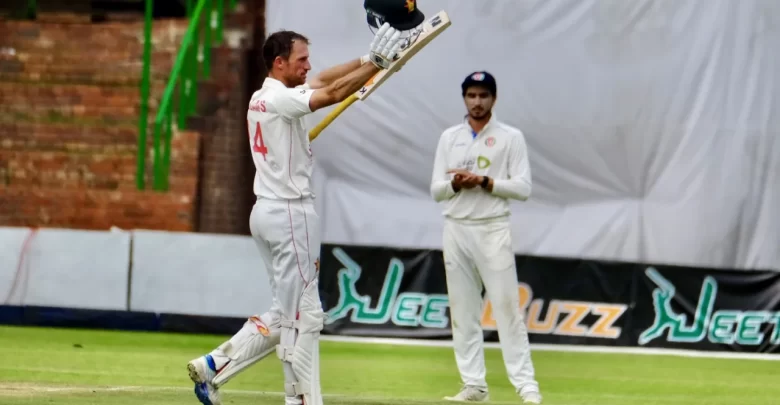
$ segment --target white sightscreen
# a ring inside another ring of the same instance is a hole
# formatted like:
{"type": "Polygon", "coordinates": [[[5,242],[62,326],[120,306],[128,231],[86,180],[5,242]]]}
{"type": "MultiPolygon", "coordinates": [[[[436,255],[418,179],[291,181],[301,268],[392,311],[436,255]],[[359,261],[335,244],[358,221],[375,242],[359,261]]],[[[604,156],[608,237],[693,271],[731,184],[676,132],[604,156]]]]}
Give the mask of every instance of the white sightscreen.
{"type": "MultiPolygon", "coordinates": [[[[529,148],[534,190],[529,202],[513,204],[513,234],[516,253],[746,268],[780,268],[780,56],[780,1],[772,0],[533,0],[421,0],[418,7],[429,16],[444,8],[453,19],[453,25],[365,101],[354,104],[314,141],[319,211],[323,220],[323,242],[435,248],[441,247],[442,214],[427,192],[435,147],[442,130],[461,121],[464,113],[459,84],[470,71],[485,69],[495,74],[498,84],[497,118],[524,131],[529,148]]],[[[372,38],[360,0],[268,0],[267,18],[269,33],[281,28],[301,31],[312,40],[311,57],[314,72],[366,53],[372,38]]],[[[313,127],[330,109],[309,116],[313,127]]]]}

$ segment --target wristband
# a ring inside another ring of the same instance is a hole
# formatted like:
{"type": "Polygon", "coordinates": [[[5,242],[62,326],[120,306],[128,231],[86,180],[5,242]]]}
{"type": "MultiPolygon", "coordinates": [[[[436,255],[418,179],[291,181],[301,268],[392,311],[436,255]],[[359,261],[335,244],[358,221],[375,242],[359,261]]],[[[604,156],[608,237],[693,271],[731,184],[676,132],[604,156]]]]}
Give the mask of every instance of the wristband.
{"type": "Polygon", "coordinates": [[[488,187],[490,178],[487,176],[483,176],[483,180],[481,184],[482,189],[483,188],[487,188],[488,187]]]}
{"type": "Polygon", "coordinates": [[[360,64],[362,65],[370,61],[370,56],[371,55],[367,54],[360,57],[360,64]]]}

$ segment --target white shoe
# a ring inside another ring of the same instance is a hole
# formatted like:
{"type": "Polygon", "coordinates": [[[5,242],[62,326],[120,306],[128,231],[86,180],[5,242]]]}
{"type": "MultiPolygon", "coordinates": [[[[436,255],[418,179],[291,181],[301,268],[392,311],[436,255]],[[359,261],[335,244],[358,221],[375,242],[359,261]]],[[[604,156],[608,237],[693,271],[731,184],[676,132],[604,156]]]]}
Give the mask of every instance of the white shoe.
{"type": "Polygon", "coordinates": [[[541,404],[542,402],[542,398],[540,393],[532,391],[528,392],[524,393],[526,394],[520,394],[524,404],[541,404]]]}
{"type": "Polygon", "coordinates": [[[448,396],[443,398],[448,401],[471,402],[484,402],[489,400],[489,395],[487,391],[476,387],[470,386],[464,386],[460,392],[456,395],[451,397],[448,396]]]}
{"type": "Polygon", "coordinates": [[[198,400],[204,405],[222,405],[221,396],[217,388],[210,384],[216,373],[213,360],[209,354],[195,359],[191,361],[186,365],[189,373],[190,379],[195,383],[194,392],[198,400]]]}

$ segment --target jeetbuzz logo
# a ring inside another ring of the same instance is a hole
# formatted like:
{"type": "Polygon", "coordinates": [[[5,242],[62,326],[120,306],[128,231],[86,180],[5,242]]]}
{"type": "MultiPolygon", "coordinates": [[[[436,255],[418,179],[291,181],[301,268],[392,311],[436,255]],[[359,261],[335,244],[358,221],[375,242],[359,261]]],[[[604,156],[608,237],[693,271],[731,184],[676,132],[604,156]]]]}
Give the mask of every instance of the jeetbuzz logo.
{"type": "Polygon", "coordinates": [[[650,267],[644,273],[659,287],[653,290],[652,295],[655,317],[653,324],[638,337],[638,344],[644,345],[665,335],[668,342],[696,343],[705,339],[714,344],[736,344],[748,346],[761,345],[768,337],[773,345],[780,344],[780,312],[740,310],[713,310],[719,288],[717,282],[712,276],[706,276],[701,287],[693,319],[689,324],[687,315],[675,313],[671,306],[676,294],[676,287],[666,279],[654,268],[650,267]],[[762,331],[764,323],[771,324],[771,333],[762,331]]]}
{"type": "Polygon", "coordinates": [[[480,156],[477,157],[477,167],[480,169],[484,169],[488,168],[491,164],[491,160],[486,157],[480,155],[480,156]]]}
{"type": "Polygon", "coordinates": [[[654,324],[642,333],[638,340],[639,345],[644,345],[657,338],[663,336],[664,332],[668,331],[667,340],[674,342],[698,342],[706,336],[706,327],[709,322],[714,305],[715,298],[717,291],[717,284],[713,278],[708,276],[704,281],[692,325],[688,326],[686,314],[675,314],[671,306],[676,292],[675,286],[661,275],[657,270],[651,267],[644,272],[658,287],[652,293],[655,316],[654,324]]]}
{"type": "MultiPolygon", "coordinates": [[[[520,311],[525,315],[527,329],[529,333],[537,334],[609,339],[619,339],[622,333],[620,322],[622,316],[628,308],[626,304],[563,300],[554,298],[548,299],[534,296],[532,286],[519,281],[518,288],[520,311]]],[[[497,330],[497,324],[493,315],[493,304],[486,295],[483,302],[483,309],[481,323],[484,330],[497,330]]]]}
{"type": "Polygon", "coordinates": [[[338,271],[337,276],[339,292],[339,299],[336,305],[327,312],[326,325],[349,316],[352,323],[377,325],[384,324],[389,321],[398,326],[437,328],[448,328],[448,319],[445,314],[448,307],[448,297],[444,294],[428,294],[412,292],[406,292],[399,294],[404,273],[404,265],[402,261],[396,258],[391,259],[376,305],[372,307],[372,299],[370,295],[361,295],[356,288],[356,284],[360,278],[362,271],[361,267],[348,255],[341,248],[333,248],[333,254],[344,267],[338,271]]]}

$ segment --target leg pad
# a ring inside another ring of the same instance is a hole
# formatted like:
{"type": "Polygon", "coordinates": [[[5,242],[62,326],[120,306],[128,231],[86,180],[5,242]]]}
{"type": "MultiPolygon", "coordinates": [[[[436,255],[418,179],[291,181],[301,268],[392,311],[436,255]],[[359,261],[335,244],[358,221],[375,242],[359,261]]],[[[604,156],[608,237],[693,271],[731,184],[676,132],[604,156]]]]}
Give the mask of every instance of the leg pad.
{"type": "Polygon", "coordinates": [[[313,281],[304,289],[299,306],[298,320],[282,319],[280,323],[281,335],[280,344],[276,347],[276,352],[279,359],[291,365],[295,381],[288,381],[285,385],[285,391],[288,396],[303,396],[305,405],[322,405],[322,398],[320,385],[319,354],[319,340],[320,332],[323,328],[325,315],[322,309],[317,288],[317,282],[313,281]]]}

